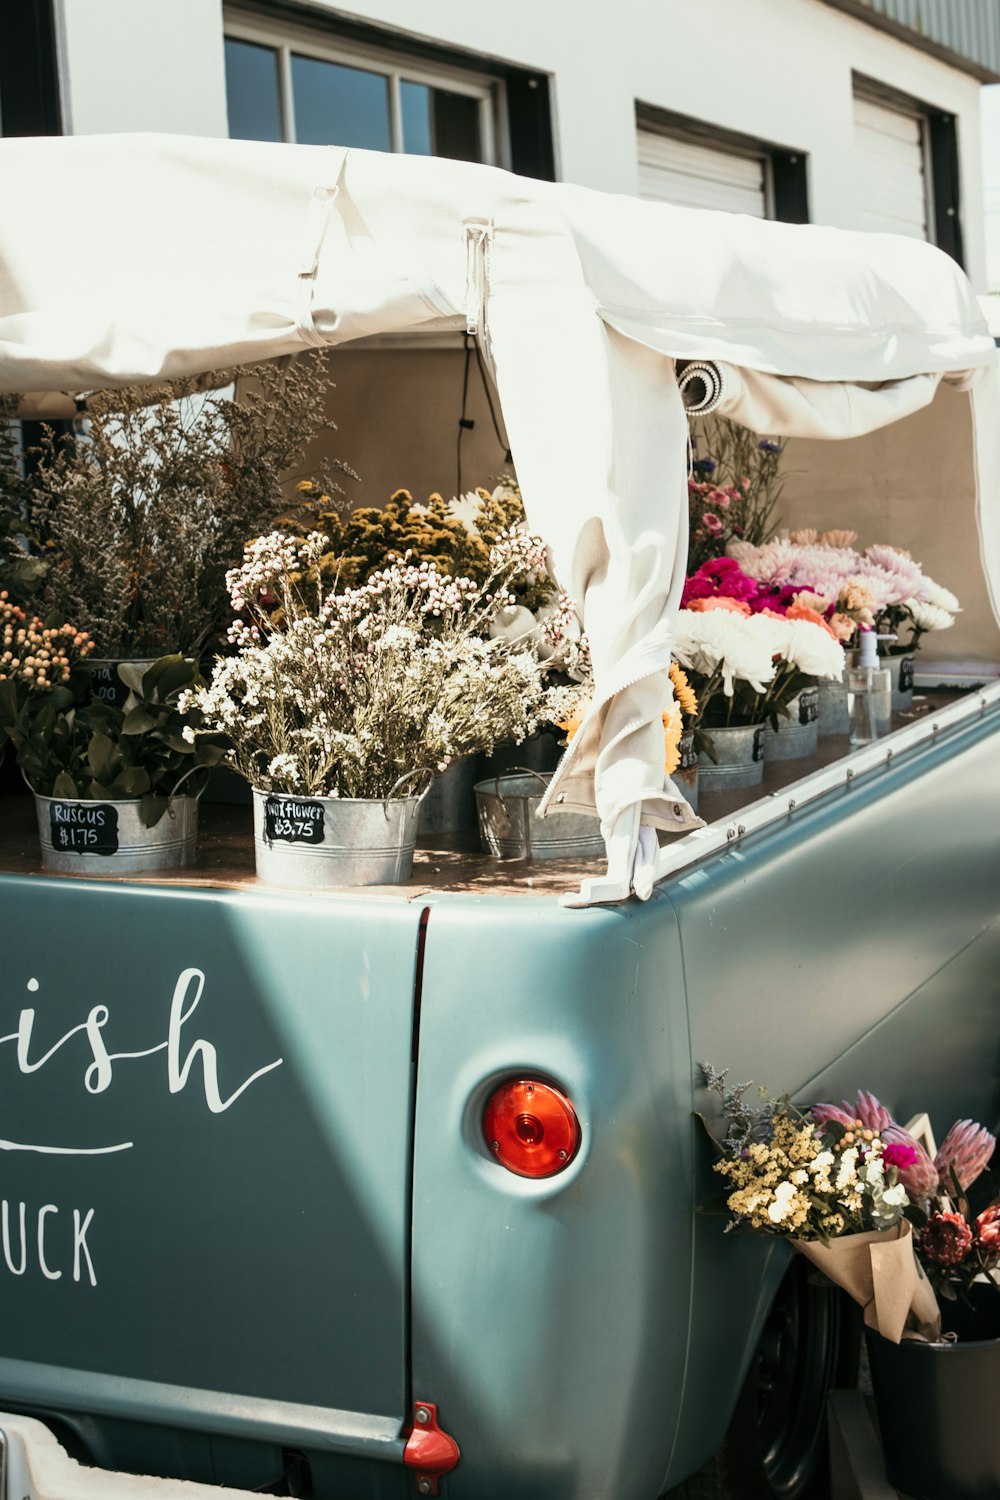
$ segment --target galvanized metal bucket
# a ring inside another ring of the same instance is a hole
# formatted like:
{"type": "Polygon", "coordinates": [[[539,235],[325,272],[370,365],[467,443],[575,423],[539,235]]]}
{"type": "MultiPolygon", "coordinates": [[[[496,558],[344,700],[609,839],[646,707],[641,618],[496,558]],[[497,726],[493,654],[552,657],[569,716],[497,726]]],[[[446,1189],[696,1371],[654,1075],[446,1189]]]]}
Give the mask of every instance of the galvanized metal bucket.
{"type": "Polygon", "coordinates": [[[468,756],[455,761],[442,772],[435,774],[432,784],[419,809],[419,830],[421,835],[448,834],[464,832],[475,828],[477,819],[475,791],[477,772],[476,756],[468,756]]]}
{"type": "Polygon", "coordinates": [[[385,799],[358,799],[298,796],[252,789],[256,867],[259,878],[270,885],[302,889],[401,883],[412,873],[420,804],[430,785],[432,772],[419,770],[400,779],[385,799]],[[422,775],[426,783],[416,796],[396,796],[398,788],[422,775]]]}
{"type": "Polygon", "coordinates": [[[892,692],[891,713],[910,712],[913,706],[913,679],[915,660],[913,653],[903,653],[898,655],[887,654],[880,658],[880,665],[889,668],[892,692]]]}
{"type": "Polygon", "coordinates": [[[111,875],[142,873],[187,866],[193,863],[196,853],[198,797],[174,795],[170,800],[166,812],[152,828],[144,826],[139,817],[139,800],[102,801],[85,799],[60,799],[35,795],[43,869],[61,873],[111,875]]]}
{"type": "Polygon", "coordinates": [[[788,718],[779,716],[777,732],[767,723],[763,737],[767,761],[805,758],[815,754],[818,746],[818,689],[814,686],[805,688],[787,702],[788,718]]]}
{"type": "Polygon", "coordinates": [[[710,737],[718,760],[716,765],[703,751],[699,756],[699,782],[702,793],[756,786],[762,781],[764,764],[764,724],[748,726],[726,727],[703,730],[710,737]]]}
{"type": "Polygon", "coordinates": [[[606,849],[597,817],[572,812],[558,812],[539,819],[537,811],[551,776],[527,768],[498,775],[475,786],[481,840],[484,851],[498,859],[545,859],[566,858],[587,859],[605,856],[606,849]]]}
{"type": "Polygon", "coordinates": [[[698,809],[699,779],[699,764],[698,755],[694,747],[694,734],[693,730],[682,735],[679,742],[680,760],[678,767],[671,773],[671,779],[695,813],[698,809]]]}
{"type": "Polygon", "coordinates": [[[818,701],[817,727],[819,737],[835,735],[847,736],[850,729],[850,716],[845,664],[845,677],[844,681],[822,680],[817,685],[818,701]]]}

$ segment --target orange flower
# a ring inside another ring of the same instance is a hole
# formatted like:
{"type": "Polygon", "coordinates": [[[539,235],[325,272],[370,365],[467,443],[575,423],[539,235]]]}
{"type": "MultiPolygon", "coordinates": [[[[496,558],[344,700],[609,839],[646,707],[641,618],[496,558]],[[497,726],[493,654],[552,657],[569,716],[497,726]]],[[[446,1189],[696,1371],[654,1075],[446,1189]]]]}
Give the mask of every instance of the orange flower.
{"type": "Polygon", "coordinates": [[[821,627],[835,640],[840,640],[836,633],[819,613],[805,605],[793,602],[787,609],[787,618],[807,621],[821,627]]]}
{"type": "Polygon", "coordinates": [[[689,682],[685,672],[677,663],[672,661],[669,667],[669,674],[673,687],[674,697],[680,707],[682,714],[693,715],[697,713],[698,704],[697,697],[689,682]]]}
{"type": "Polygon", "coordinates": [[[715,595],[710,597],[700,598],[690,600],[685,608],[694,612],[703,612],[720,609],[749,616],[751,612],[749,605],[744,602],[720,595],[715,595]]]}

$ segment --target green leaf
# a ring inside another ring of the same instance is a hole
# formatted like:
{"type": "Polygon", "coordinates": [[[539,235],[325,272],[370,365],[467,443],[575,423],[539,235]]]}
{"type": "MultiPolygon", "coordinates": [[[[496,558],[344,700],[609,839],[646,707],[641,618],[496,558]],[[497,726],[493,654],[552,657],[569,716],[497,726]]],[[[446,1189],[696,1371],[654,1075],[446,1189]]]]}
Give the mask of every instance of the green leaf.
{"type": "Polygon", "coordinates": [[[138,704],[126,713],[122,727],[122,733],[126,735],[140,735],[156,727],[157,719],[142,706],[138,704]]]}
{"type": "Polygon", "coordinates": [[[90,739],[87,749],[87,758],[95,779],[102,781],[111,781],[116,776],[121,763],[121,755],[115,742],[100,730],[95,730],[90,739]]]}
{"type": "Polygon", "coordinates": [[[162,795],[151,792],[141,798],[139,809],[139,817],[145,827],[153,827],[158,823],[166,811],[168,804],[168,798],[162,795]]]}
{"type": "Polygon", "coordinates": [[[119,662],[117,668],[117,672],[120,679],[134,694],[141,695],[143,691],[144,675],[143,671],[136,663],[126,662],[119,662]]]}
{"type": "Polygon", "coordinates": [[[53,798],[74,800],[79,799],[80,795],[76,782],[65,770],[61,770],[55,777],[52,788],[52,794],[53,798]]]}
{"type": "Polygon", "coordinates": [[[151,786],[150,777],[144,768],[138,766],[124,767],[118,779],[128,798],[139,798],[149,791],[151,786]]]}

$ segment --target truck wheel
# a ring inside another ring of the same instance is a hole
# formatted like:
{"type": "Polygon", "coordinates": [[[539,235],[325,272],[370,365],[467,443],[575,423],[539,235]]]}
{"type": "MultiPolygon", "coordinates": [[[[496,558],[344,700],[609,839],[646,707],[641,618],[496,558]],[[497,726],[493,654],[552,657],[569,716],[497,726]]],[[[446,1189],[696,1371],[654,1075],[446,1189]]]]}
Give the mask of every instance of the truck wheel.
{"type": "Polygon", "coordinates": [[[856,1385],[861,1334],[860,1311],[845,1294],[818,1278],[805,1260],[796,1256],[784,1278],[761,1335],[725,1441],[714,1462],[670,1495],[687,1500],[825,1500],[829,1495],[829,1469],[825,1406],[830,1388],[856,1385]]]}

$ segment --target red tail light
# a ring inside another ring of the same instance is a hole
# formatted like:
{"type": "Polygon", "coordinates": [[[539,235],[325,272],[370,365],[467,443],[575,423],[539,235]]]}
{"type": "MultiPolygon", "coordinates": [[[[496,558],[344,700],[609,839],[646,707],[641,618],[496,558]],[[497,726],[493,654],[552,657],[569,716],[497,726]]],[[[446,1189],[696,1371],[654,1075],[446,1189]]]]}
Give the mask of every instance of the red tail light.
{"type": "Polygon", "coordinates": [[[556,1174],[569,1165],[579,1147],[580,1127],[573,1106],[563,1093],[550,1084],[534,1079],[510,1079],[497,1088],[486,1103],[483,1119],[484,1134],[489,1150],[504,1167],[516,1174],[532,1178],[543,1178],[556,1174]]]}

